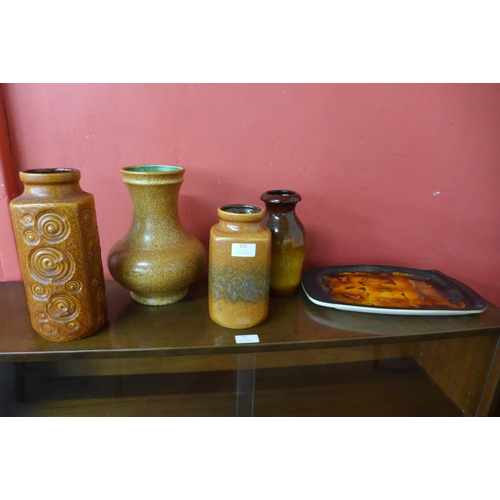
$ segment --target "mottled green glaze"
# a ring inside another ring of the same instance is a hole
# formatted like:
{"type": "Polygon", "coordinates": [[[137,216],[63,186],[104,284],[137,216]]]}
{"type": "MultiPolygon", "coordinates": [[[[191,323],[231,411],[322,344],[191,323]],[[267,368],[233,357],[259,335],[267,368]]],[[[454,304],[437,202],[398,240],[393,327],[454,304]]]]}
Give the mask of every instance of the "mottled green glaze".
{"type": "Polygon", "coordinates": [[[108,267],[113,278],[131,292],[132,299],[142,304],[158,306],[174,303],[185,297],[191,284],[201,275],[206,263],[206,251],[199,240],[186,232],[180,221],[178,211],[178,198],[185,170],[183,167],[160,165],[141,165],[121,169],[122,176],[131,196],[133,207],[133,221],[128,233],[113,245],[108,254],[108,267]]]}

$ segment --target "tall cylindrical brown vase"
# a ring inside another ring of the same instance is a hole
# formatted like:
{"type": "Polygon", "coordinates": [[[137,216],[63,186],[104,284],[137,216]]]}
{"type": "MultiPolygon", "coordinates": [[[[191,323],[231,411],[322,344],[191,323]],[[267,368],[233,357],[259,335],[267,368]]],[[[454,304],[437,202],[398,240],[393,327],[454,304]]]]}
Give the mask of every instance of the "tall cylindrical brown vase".
{"type": "Polygon", "coordinates": [[[287,296],[292,294],[298,289],[301,279],[302,268],[305,256],[306,245],[305,228],[295,212],[296,205],[302,198],[298,192],[290,190],[270,190],[260,195],[266,206],[266,213],[263,224],[271,230],[272,238],[272,252],[271,271],[270,294],[274,296],[287,296]]]}
{"type": "Polygon", "coordinates": [[[263,208],[255,205],[234,204],[222,206],[218,208],[219,223],[211,228],[210,237],[208,282],[209,286],[209,313],[212,320],[222,326],[235,329],[241,329],[253,327],[264,321],[268,315],[270,262],[271,256],[271,232],[261,223],[265,212],[263,208]]]}
{"type": "Polygon", "coordinates": [[[183,182],[185,169],[179,166],[157,165],[139,165],[121,169],[122,176],[131,196],[133,208],[133,220],[130,228],[126,235],[114,244],[108,254],[108,267],[115,280],[130,291],[132,299],[144,305],[159,306],[178,302],[186,296],[190,285],[199,278],[206,264],[206,251],[200,240],[186,232],[180,220],[178,210],[179,191],[183,182]]]}
{"type": "Polygon", "coordinates": [[[104,325],[107,317],[107,307],[100,244],[93,196],[83,191],[79,184],[80,170],[62,168],[58,169],[37,169],[20,172],[20,177],[24,184],[24,192],[9,203],[31,322],[34,329],[44,338],[55,341],[72,341],[91,335],[104,325]]]}

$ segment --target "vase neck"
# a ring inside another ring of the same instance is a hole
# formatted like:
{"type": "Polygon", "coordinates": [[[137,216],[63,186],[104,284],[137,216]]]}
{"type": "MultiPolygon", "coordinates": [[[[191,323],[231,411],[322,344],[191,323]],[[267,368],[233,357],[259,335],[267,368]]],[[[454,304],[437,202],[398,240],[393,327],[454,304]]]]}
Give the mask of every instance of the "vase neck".
{"type": "Polygon", "coordinates": [[[248,233],[261,231],[264,226],[262,221],[252,222],[245,222],[229,221],[221,219],[218,224],[218,228],[223,232],[231,233],[244,232],[248,232],[248,233]]]}
{"type": "Polygon", "coordinates": [[[221,231],[226,232],[257,232],[263,229],[263,218],[266,211],[261,207],[256,205],[234,204],[229,205],[225,205],[218,208],[219,222],[218,226],[221,231]]]}
{"type": "Polygon", "coordinates": [[[176,184],[148,185],[131,184],[127,184],[132,199],[133,211],[133,226],[134,230],[147,234],[153,231],[157,232],[177,230],[183,230],[179,217],[178,208],[178,199],[181,183],[176,184]]]}
{"type": "Polygon", "coordinates": [[[297,202],[282,202],[278,203],[274,202],[275,203],[266,203],[266,211],[268,214],[271,213],[277,214],[294,213],[297,202]]]}
{"type": "Polygon", "coordinates": [[[80,176],[80,172],[75,169],[38,169],[20,172],[20,177],[24,185],[24,196],[39,198],[65,198],[82,194],[83,192],[79,184],[80,176]]]}

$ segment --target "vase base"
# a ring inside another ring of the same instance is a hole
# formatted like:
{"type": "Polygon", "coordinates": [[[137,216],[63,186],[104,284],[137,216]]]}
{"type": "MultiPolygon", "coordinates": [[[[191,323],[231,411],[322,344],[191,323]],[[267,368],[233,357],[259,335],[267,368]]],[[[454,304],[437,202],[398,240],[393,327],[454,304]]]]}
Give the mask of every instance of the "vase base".
{"type": "Polygon", "coordinates": [[[286,297],[295,294],[298,289],[300,284],[299,285],[295,285],[287,287],[276,287],[270,286],[270,295],[274,297],[286,297]]]}
{"type": "Polygon", "coordinates": [[[130,295],[133,300],[141,304],[151,306],[159,306],[171,304],[177,302],[181,300],[187,295],[189,289],[190,288],[186,287],[181,289],[176,290],[167,294],[138,294],[131,291],[130,295]]]}

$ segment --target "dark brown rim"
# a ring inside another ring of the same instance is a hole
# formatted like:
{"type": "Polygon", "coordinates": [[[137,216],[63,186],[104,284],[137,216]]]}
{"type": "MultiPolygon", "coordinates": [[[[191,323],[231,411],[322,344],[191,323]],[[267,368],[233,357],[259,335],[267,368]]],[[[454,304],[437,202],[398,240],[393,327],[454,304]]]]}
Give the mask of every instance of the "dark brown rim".
{"type": "Polygon", "coordinates": [[[260,199],[266,203],[297,203],[302,200],[302,199],[299,193],[293,190],[279,189],[281,190],[269,190],[265,192],[261,195],[260,199]]]}
{"type": "Polygon", "coordinates": [[[221,207],[220,210],[228,213],[237,214],[244,214],[248,215],[253,214],[257,214],[262,212],[262,208],[258,206],[254,205],[246,204],[232,204],[226,205],[221,207]]]}

